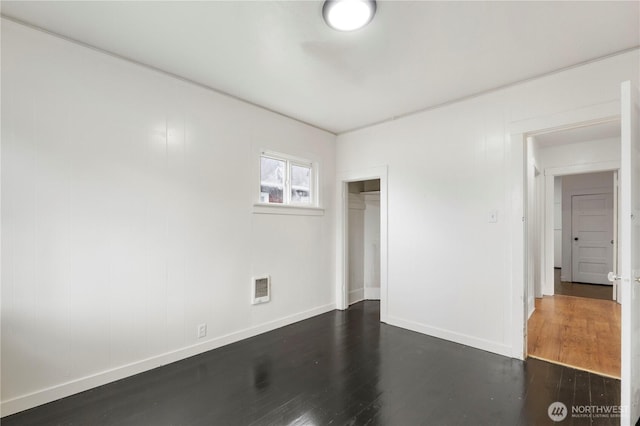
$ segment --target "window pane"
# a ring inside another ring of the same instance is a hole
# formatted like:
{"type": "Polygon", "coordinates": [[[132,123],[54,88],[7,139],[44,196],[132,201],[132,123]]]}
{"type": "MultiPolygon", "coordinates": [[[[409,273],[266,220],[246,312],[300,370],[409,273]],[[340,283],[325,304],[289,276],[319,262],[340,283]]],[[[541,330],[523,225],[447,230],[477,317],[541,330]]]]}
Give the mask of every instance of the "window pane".
{"type": "Polygon", "coordinates": [[[261,157],[261,164],[260,201],[267,203],[283,203],[285,175],[285,169],[286,165],[285,161],[275,159],[267,157],[261,157]]]}
{"type": "Polygon", "coordinates": [[[291,166],[291,201],[297,203],[311,203],[311,169],[312,168],[293,164],[291,166]]]}

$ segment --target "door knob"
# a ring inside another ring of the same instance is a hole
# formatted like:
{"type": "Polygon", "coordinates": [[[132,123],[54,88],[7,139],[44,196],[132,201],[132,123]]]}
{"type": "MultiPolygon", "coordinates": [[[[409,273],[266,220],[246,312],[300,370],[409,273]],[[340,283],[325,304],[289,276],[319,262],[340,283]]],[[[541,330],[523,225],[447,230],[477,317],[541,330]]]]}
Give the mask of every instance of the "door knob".
{"type": "Polygon", "coordinates": [[[574,240],[577,241],[580,239],[578,237],[574,237],[574,240]]]}
{"type": "MultiPolygon", "coordinates": [[[[609,272],[607,276],[607,279],[611,282],[622,279],[622,276],[616,275],[612,272],[609,272]]],[[[634,277],[634,281],[640,283],[640,277],[636,277],[635,279],[634,277]]]]}

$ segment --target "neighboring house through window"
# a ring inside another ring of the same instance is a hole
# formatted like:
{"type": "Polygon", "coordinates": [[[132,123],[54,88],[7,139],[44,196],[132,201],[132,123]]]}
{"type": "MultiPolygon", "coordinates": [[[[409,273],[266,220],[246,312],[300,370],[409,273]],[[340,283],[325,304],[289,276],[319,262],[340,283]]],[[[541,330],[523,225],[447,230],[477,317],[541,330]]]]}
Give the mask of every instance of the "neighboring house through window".
{"type": "Polygon", "coordinates": [[[308,161],[287,156],[280,154],[263,152],[260,157],[260,203],[272,204],[316,206],[316,195],[314,189],[315,180],[313,163],[308,161]]]}

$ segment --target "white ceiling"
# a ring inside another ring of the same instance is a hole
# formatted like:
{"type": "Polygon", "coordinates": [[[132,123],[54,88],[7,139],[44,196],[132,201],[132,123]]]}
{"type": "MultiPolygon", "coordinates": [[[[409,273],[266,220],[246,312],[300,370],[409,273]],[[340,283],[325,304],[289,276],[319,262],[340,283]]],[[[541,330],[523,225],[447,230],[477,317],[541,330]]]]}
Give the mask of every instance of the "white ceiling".
{"type": "Polygon", "coordinates": [[[3,15],[171,73],[333,132],[339,133],[438,105],[554,71],[640,45],[640,1],[571,2],[474,2],[379,1],[376,17],[366,28],[352,33],[337,32],[324,25],[321,15],[322,1],[283,1],[187,2],[1,1],[3,15]]]}

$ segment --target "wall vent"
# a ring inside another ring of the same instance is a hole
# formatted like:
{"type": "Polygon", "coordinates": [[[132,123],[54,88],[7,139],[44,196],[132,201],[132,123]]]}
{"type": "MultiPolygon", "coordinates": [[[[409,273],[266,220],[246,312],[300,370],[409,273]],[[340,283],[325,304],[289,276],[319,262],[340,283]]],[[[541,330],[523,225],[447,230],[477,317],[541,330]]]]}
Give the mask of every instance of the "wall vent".
{"type": "Polygon", "coordinates": [[[270,276],[264,275],[265,276],[254,277],[252,280],[252,304],[258,304],[268,302],[270,299],[270,276]]]}

